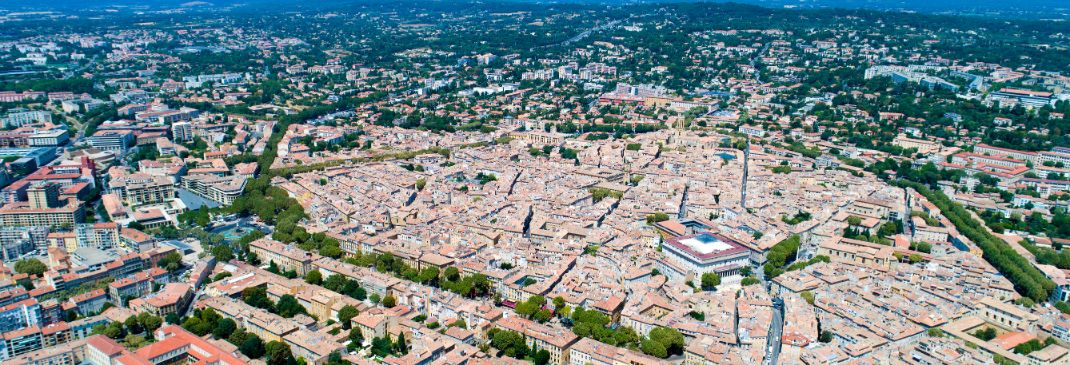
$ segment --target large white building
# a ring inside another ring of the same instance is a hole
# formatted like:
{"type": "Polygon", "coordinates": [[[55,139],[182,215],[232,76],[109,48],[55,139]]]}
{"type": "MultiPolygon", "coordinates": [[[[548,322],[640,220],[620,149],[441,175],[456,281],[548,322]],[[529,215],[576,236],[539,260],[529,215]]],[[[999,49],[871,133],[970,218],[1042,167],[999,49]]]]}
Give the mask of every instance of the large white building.
{"type": "Polygon", "coordinates": [[[172,135],[172,139],[177,142],[184,142],[193,140],[194,136],[194,133],[192,124],[188,122],[183,121],[172,124],[171,129],[172,135]]]}
{"type": "Polygon", "coordinates": [[[691,275],[696,276],[713,271],[723,277],[739,275],[742,268],[749,265],[749,249],[730,239],[711,232],[704,232],[698,234],[675,237],[669,239],[662,245],[662,253],[677,266],[670,270],[682,269],[686,271],[678,274],[686,276],[691,275]]]}

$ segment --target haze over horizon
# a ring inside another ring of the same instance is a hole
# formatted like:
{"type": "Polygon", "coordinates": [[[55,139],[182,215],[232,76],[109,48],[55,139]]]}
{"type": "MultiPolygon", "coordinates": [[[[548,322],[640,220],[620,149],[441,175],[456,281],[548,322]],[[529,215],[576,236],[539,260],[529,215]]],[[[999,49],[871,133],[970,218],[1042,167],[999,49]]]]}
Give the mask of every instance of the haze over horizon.
{"type": "MultiPolygon", "coordinates": [[[[954,0],[936,1],[914,0],[706,0],[700,1],[670,0],[503,0],[500,2],[510,2],[553,5],[560,4],[627,5],[690,2],[739,3],[774,8],[807,9],[833,8],[896,11],[911,11],[937,14],[987,16],[1015,18],[1054,19],[1065,19],[1070,16],[1070,6],[1066,1],[1054,0],[1003,1],[997,0],[954,0]]],[[[95,0],[88,1],[62,0],[44,2],[37,0],[10,0],[0,4],[0,9],[14,10],[81,9],[119,7],[136,9],[157,10],[164,8],[186,8],[195,9],[229,7],[285,6],[290,5],[302,8],[355,5],[384,2],[380,0],[337,0],[319,1],[313,4],[295,0],[95,0]]],[[[413,1],[413,3],[440,3],[448,1],[413,1]]]]}

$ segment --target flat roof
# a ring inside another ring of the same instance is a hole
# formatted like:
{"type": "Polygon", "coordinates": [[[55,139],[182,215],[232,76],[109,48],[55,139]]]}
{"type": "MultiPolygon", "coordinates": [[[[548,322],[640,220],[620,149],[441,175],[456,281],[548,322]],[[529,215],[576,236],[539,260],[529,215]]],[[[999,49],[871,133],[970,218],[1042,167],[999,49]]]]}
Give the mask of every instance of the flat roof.
{"type": "Polygon", "coordinates": [[[679,242],[702,254],[709,254],[709,253],[725,251],[731,249],[733,246],[713,236],[706,234],[701,234],[693,237],[680,240],[679,242]]]}
{"type": "Polygon", "coordinates": [[[697,234],[677,237],[669,239],[666,244],[695,258],[701,260],[705,260],[717,257],[736,254],[747,251],[747,248],[732,240],[723,236],[710,232],[703,232],[697,234]]]}

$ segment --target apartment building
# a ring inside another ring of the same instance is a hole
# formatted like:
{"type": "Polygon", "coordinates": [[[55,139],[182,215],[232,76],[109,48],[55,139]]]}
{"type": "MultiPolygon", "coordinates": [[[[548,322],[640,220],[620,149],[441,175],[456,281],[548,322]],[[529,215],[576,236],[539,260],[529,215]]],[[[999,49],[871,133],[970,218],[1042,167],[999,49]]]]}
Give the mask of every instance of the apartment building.
{"type": "Polygon", "coordinates": [[[111,169],[112,179],[108,184],[109,192],[114,193],[129,206],[136,206],[169,202],[175,198],[175,187],[172,181],[167,177],[137,173],[127,174],[124,169],[118,168],[111,169]]]}
{"type": "Polygon", "coordinates": [[[305,251],[291,245],[287,245],[269,238],[265,237],[250,243],[250,250],[263,262],[274,262],[281,270],[294,270],[299,276],[303,276],[312,269],[312,262],[319,258],[319,255],[305,251]]]}
{"type": "Polygon", "coordinates": [[[547,350],[550,354],[550,364],[559,365],[569,364],[570,348],[579,341],[579,337],[569,331],[544,325],[525,319],[514,316],[503,318],[495,323],[496,328],[518,332],[523,335],[529,348],[538,348],[542,350],[547,350]]]}

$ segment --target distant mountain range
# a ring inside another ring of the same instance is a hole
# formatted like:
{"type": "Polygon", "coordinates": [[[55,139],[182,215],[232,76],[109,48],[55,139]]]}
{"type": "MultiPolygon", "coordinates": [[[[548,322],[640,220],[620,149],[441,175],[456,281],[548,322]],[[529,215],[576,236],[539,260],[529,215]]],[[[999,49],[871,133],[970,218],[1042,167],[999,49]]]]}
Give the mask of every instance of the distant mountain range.
{"type": "MultiPolygon", "coordinates": [[[[972,15],[1040,19],[1070,19],[1070,1],[1064,0],[704,0],[711,2],[731,2],[777,8],[798,8],[802,9],[831,8],[865,9],[972,15]]],[[[0,9],[22,11],[56,9],[68,10],[81,9],[90,10],[111,7],[122,7],[136,9],[166,9],[183,7],[198,8],[228,7],[232,6],[253,7],[269,5],[276,9],[280,7],[309,8],[363,3],[392,2],[387,0],[182,0],[2,0],[0,4],[0,9]]],[[[502,0],[515,2],[555,4],[592,4],[615,5],[669,3],[703,0],[502,0]]],[[[453,0],[406,0],[414,2],[449,2],[453,0]]]]}

